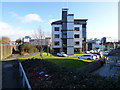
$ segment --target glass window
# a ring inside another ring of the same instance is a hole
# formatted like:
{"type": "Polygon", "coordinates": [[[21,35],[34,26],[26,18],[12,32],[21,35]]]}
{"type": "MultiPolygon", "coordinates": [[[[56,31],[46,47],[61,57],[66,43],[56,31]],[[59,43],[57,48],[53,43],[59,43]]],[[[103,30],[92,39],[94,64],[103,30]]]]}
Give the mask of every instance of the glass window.
{"type": "Polygon", "coordinates": [[[54,31],[55,29],[55,31],[59,31],[59,27],[55,27],[54,31]]]}
{"type": "Polygon", "coordinates": [[[55,45],[59,45],[59,41],[55,41],[54,44],[55,45]]]}
{"type": "Polygon", "coordinates": [[[79,38],[79,34],[75,34],[74,37],[75,38],[79,38]]]}
{"type": "Polygon", "coordinates": [[[79,27],[74,27],[74,31],[79,31],[79,27]]]}
{"type": "Polygon", "coordinates": [[[55,38],[59,38],[59,34],[55,34],[55,38]]]}
{"type": "Polygon", "coordinates": [[[79,41],[78,41],[74,43],[76,44],[74,45],[79,45],[79,41]]]}

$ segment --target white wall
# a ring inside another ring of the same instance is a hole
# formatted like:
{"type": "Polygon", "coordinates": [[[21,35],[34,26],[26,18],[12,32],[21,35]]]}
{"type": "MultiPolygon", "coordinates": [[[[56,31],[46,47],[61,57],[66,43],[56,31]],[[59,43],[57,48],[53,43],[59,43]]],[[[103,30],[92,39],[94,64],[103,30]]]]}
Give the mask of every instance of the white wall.
{"type": "Polygon", "coordinates": [[[74,22],[74,16],[69,16],[68,14],[67,18],[67,22],[74,22]]]}
{"type": "Polygon", "coordinates": [[[72,55],[74,54],[74,48],[72,47],[67,47],[67,54],[72,55]]]}

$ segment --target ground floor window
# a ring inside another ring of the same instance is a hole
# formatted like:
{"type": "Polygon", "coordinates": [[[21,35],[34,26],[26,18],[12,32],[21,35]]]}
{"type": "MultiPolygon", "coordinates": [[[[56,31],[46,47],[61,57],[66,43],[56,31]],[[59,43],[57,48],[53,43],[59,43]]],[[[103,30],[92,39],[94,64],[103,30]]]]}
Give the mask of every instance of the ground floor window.
{"type": "Polygon", "coordinates": [[[80,48],[75,48],[74,51],[74,53],[80,53],[80,48]]]}
{"type": "Polygon", "coordinates": [[[58,45],[56,46],[60,45],[59,41],[55,41],[54,44],[54,45],[58,45]]]}

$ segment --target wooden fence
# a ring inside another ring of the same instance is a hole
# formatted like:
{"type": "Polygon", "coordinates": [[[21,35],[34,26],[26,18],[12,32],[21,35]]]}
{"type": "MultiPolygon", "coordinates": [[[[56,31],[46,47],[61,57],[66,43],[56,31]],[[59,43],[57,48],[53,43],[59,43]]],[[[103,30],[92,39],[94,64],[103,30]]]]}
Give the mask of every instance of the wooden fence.
{"type": "Polygon", "coordinates": [[[16,45],[3,44],[0,44],[0,60],[2,60],[6,58],[11,55],[12,55],[13,49],[16,50],[16,45]]]}

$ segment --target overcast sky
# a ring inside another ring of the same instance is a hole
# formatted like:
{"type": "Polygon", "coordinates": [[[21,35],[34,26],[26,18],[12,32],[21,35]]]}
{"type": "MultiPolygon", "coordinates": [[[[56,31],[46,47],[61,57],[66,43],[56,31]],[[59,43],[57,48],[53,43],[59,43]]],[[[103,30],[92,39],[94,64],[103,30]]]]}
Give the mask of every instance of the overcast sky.
{"type": "Polygon", "coordinates": [[[73,2],[50,2],[3,2],[2,5],[2,20],[0,23],[0,36],[6,36],[10,37],[11,40],[15,40],[19,38],[21,38],[27,35],[32,36],[33,32],[39,28],[39,27],[44,31],[46,35],[49,35],[51,32],[51,24],[49,24],[53,21],[62,19],[61,18],[62,10],[63,7],[68,7],[69,9],[68,13],[70,13],[74,14],[74,18],[86,18],[88,19],[87,24],[87,38],[93,38],[112,37],[112,38],[113,41],[118,39],[118,3],[116,2],[73,2]]]}

